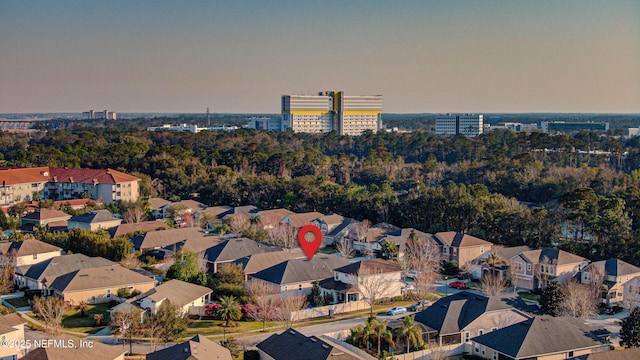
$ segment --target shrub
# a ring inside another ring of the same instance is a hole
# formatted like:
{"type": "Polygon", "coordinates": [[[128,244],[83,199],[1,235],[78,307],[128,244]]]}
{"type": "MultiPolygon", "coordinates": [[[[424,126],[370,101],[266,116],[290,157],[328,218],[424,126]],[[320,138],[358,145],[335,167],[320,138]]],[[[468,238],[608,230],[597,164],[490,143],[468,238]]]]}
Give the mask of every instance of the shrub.
{"type": "Polygon", "coordinates": [[[219,310],[221,310],[223,307],[219,304],[216,303],[213,303],[205,305],[205,315],[211,317],[215,317],[219,310]]]}

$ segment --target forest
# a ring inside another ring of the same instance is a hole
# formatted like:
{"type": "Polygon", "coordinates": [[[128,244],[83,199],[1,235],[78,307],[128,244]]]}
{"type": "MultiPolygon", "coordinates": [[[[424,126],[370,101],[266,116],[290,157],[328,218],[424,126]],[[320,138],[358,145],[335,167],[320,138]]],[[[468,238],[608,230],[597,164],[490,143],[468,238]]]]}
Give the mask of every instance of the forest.
{"type": "Polygon", "coordinates": [[[139,123],[114,123],[102,126],[79,122],[71,126],[28,134],[0,132],[0,166],[30,167],[35,166],[86,168],[111,168],[141,177],[141,192],[147,197],[159,196],[171,200],[193,198],[209,205],[254,205],[263,209],[282,207],[295,211],[333,212],[360,220],[367,219],[374,223],[385,222],[430,232],[451,230],[470,233],[501,245],[556,246],[594,260],[616,257],[640,266],[640,169],[640,139],[610,136],[592,132],[552,135],[539,132],[524,133],[496,130],[476,138],[436,136],[427,131],[366,133],[358,137],[341,136],[335,133],[317,135],[288,132],[263,132],[247,129],[230,132],[173,133],[143,131],[139,123]]]}

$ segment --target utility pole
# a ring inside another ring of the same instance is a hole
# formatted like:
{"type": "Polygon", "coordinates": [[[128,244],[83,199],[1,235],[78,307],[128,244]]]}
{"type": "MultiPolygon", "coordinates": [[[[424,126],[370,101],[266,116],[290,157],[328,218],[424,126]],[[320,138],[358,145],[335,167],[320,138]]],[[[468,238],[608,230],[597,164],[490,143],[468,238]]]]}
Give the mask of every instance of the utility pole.
{"type": "Polygon", "coordinates": [[[209,107],[206,108],[207,120],[207,126],[208,128],[211,127],[210,120],[210,114],[209,107]]]}

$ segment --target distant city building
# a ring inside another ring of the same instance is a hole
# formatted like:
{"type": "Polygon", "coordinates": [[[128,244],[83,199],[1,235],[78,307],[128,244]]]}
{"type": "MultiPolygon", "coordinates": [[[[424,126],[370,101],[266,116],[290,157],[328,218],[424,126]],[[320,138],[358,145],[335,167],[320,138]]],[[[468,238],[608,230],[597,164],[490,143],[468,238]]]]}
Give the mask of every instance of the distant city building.
{"type": "Polygon", "coordinates": [[[82,119],[100,119],[113,120],[117,120],[117,113],[112,111],[105,110],[101,111],[90,110],[82,113],[82,119]]]}
{"type": "Polygon", "coordinates": [[[628,136],[629,138],[637,136],[640,134],[640,128],[628,128],[628,136]]]}
{"type": "Polygon", "coordinates": [[[499,123],[491,124],[489,130],[503,129],[512,130],[517,132],[526,131],[535,131],[539,129],[537,123],[522,123],[508,122],[503,123],[499,123]]]}
{"type": "Polygon", "coordinates": [[[200,127],[194,124],[187,124],[183,123],[178,125],[165,124],[160,127],[148,127],[146,131],[164,131],[181,132],[185,132],[198,133],[202,131],[233,131],[239,128],[236,126],[228,126],[224,125],[222,126],[200,127]]]}
{"type": "Polygon", "coordinates": [[[289,128],[296,132],[319,133],[335,131],[342,135],[350,135],[354,136],[361,135],[364,131],[369,130],[376,132],[382,129],[382,108],[383,100],[382,95],[371,95],[347,96],[341,91],[325,91],[315,95],[283,95],[281,104],[282,116],[280,130],[283,131],[289,128]]]}
{"type": "Polygon", "coordinates": [[[576,122],[554,121],[542,121],[540,127],[542,131],[546,133],[558,131],[559,132],[563,132],[582,131],[586,130],[599,131],[609,131],[609,122],[576,122]]]}
{"type": "Polygon", "coordinates": [[[438,115],[436,118],[436,135],[463,135],[471,137],[476,137],[483,133],[484,129],[483,119],[483,115],[479,114],[448,114],[444,115],[438,115]]]}
{"type": "Polygon", "coordinates": [[[259,117],[250,118],[248,127],[258,130],[275,131],[282,131],[282,117],[278,118],[259,117]]]}

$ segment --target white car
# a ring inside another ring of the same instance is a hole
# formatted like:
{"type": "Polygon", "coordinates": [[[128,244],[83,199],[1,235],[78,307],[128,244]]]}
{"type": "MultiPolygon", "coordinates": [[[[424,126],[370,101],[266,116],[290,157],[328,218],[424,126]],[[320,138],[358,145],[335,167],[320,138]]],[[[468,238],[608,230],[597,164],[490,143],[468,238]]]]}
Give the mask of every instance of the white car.
{"type": "Polygon", "coordinates": [[[414,278],[414,279],[418,276],[419,272],[415,270],[410,270],[406,272],[406,276],[410,278],[414,278]]]}

